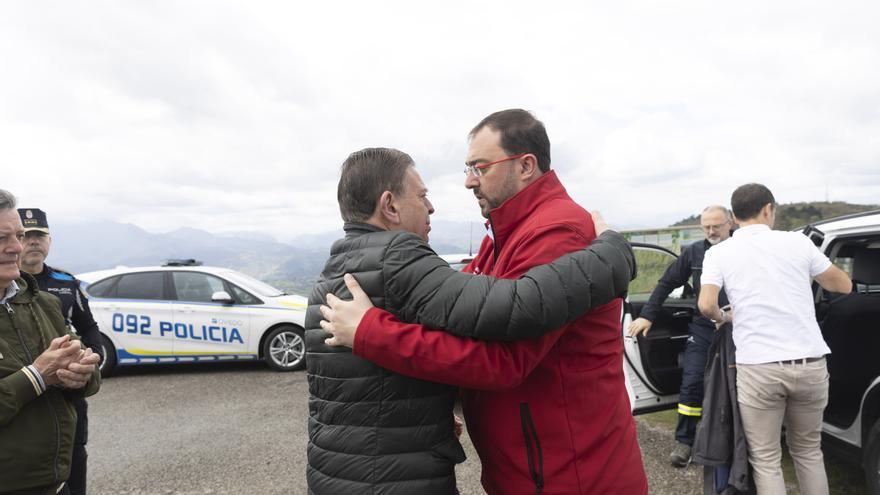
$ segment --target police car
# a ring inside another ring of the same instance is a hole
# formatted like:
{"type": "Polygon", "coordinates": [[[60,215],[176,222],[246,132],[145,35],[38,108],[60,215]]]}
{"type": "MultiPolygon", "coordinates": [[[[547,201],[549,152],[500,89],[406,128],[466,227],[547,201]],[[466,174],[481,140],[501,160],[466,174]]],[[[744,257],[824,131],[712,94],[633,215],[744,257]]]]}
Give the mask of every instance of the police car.
{"type": "MultiPolygon", "coordinates": [[[[880,217],[880,210],[822,221],[800,229],[831,261],[850,275],[854,283],[853,293],[844,295],[830,293],[813,283],[816,316],[824,338],[832,352],[827,357],[829,377],[829,401],[823,417],[823,448],[832,450],[864,468],[868,493],[880,495],[880,360],[876,357],[880,346],[880,217]]],[[[675,254],[660,247],[634,244],[639,273],[631,287],[623,318],[625,356],[628,378],[633,388],[634,414],[672,408],[677,403],[682,374],[679,359],[688,337],[687,325],[693,315],[695,304],[693,292],[689,287],[670,296],[647,336],[629,337],[625,330],[647,301],[660,273],[675,259],[675,254]]]]}
{"type": "Polygon", "coordinates": [[[290,371],[303,368],[305,364],[305,350],[303,330],[307,300],[300,296],[290,295],[251,277],[230,269],[204,266],[193,260],[177,260],[155,267],[124,268],[86,273],[77,276],[90,299],[92,313],[99,326],[106,356],[101,371],[106,375],[118,366],[165,363],[235,361],[264,359],[271,368],[278,371],[290,371]]]}

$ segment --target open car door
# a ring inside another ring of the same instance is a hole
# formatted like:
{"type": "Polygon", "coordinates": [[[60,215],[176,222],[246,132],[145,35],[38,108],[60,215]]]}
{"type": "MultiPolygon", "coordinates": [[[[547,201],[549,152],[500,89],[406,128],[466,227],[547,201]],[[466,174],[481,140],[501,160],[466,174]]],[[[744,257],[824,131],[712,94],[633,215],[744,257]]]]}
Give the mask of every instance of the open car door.
{"type": "Polygon", "coordinates": [[[631,282],[622,318],[622,329],[624,341],[624,365],[631,392],[633,414],[642,414],[673,408],[677,405],[682,376],[681,360],[689,334],[688,326],[694,314],[696,301],[692,288],[688,285],[672,292],[663,305],[662,310],[646,336],[642,334],[636,337],[629,337],[627,330],[631,321],[638,317],[666,268],[678,258],[672,251],[655,245],[632,243],[638,268],[637,278],[631,282]]]}

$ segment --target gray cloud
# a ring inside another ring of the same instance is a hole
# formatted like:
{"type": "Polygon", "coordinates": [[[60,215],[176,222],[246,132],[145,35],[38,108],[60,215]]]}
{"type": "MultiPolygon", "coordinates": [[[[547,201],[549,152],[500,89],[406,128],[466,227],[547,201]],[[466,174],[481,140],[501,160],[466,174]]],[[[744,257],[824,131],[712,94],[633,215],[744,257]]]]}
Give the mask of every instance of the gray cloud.
{"type": "Polygon", "coordinates": [[[186,225],[216,231],[261,230],[282,239],[339,228],[335,191],[339,165],[349,152],[367,146],[393,146],[412,154],[429,186],[439,219],[479,220],[471,194],[461,186],[467,132],[481,117],[500,108],[521,107],[533,110],[549,126],[555,165],[572,195],[589,208],[602,208],[610,221],[625,225],[665,225],[710,204],[724,201],[737,184],[748,181],[766,182],[785,201],[831,199],[876,203],[880,186],[880,95],[880,34],[874,25],[880,6],[870,1],[807,5],[797,2],[719,4],[619,2],[607,5],[559,4],[552,8],[532,2],[454,2],[432,7],[401,1],[387,3],[189,2],[106,2],[88,4],[18,2],[0,17],[0,52],[5,70],[0,82],[0,162],[9,176],[3,183],[29,203],[65,219],[117,219],[164,232],[186,225]]]}

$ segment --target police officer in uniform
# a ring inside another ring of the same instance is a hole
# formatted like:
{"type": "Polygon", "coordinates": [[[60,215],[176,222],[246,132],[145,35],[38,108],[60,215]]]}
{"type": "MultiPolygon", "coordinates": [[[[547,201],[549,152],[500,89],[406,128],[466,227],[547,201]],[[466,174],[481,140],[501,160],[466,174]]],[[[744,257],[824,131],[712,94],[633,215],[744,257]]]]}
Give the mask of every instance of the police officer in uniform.
{"type": "MultiPolygon", "coordinates": [[[[703,259],[707,250],[730,237],[733,226],[732,214],[723,206],[713,205],[704,209],[701,216],[701,226],[705,235],[705,240],[691,244],[684,248],[676,261],[669,266],[653,291],[648,302],[643,308],[639,317],[630,324],[628,331],[632,337],[642,333],[647,334],[660,311],[663,303],[673,290],[684,285],[691,279],[693,288],[698,299],[703,259]]],[[[703,378],[708,356],[708,350],[713,340],[715,325],[697,310],[688,328],[689,335],[683,358],[683,375],[678,406],[678,422],[675,435],[676,443],[670,455],[671,465],[684,468],[690,460],[697,424],[701,417],[703,393],[703,378]]],[[[729,303],[723,289],[719,295],[719,306],[724,307],[729,303]]]]}
{"type": "MultiPolygon", "coordinates": [[[[48,256],[51,240],[46,215],[42,210],[33,208],[23,208],[18,210],[25,232],[25,237],[21,259],[21,269],[33,275],[36,279],[40,289],[55,295],[60,299],[63,314],[68,326],[73,328],[85,345],[100,355],[102,363],[104,358],[98,326],[91,313],[86,297],[80,288],[79,281],[71,274],[45,264],[45,260],[48,256]]],[[[82,495],[86,493],[87,455],[86,448],[88,428],[86,399],[79,399],[73,402],[78,416],[70,475],[67,485],[71,495],[82,495]]]]}

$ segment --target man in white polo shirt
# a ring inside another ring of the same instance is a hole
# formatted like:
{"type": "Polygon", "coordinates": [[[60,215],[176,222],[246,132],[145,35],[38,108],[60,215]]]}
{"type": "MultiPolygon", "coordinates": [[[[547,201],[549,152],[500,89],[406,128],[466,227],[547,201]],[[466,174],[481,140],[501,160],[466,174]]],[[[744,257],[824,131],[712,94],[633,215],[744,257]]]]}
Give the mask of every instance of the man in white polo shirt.
{"type": "Polygon", "coordinates": [[[829,494],[821,447],[821,428],[823,412],[828,400],[828,375],[824,356],[829,353],[816,320],[811,283],[813,279],[828,291],[848,294],[853,284],[847,274],[835,266],[802,233],[771,230],[775,220],[775,200],[769,189],[759,184],[747,184],[735,189],[731,199],[732,210],[740,227],[729,240],[708,251],[703,264],[702,287],[698,302],[701,313],[720,324],[734,320],[733,337],[736,348],[738,403],[758,494],[786,494],[781,467],[781,425],[786,424],[786,442],[795,464],[801,494],[829,494]],[[729,298],[732,310],[724,311],[718,304],[718,295],[722,287],[729,298]]]}

